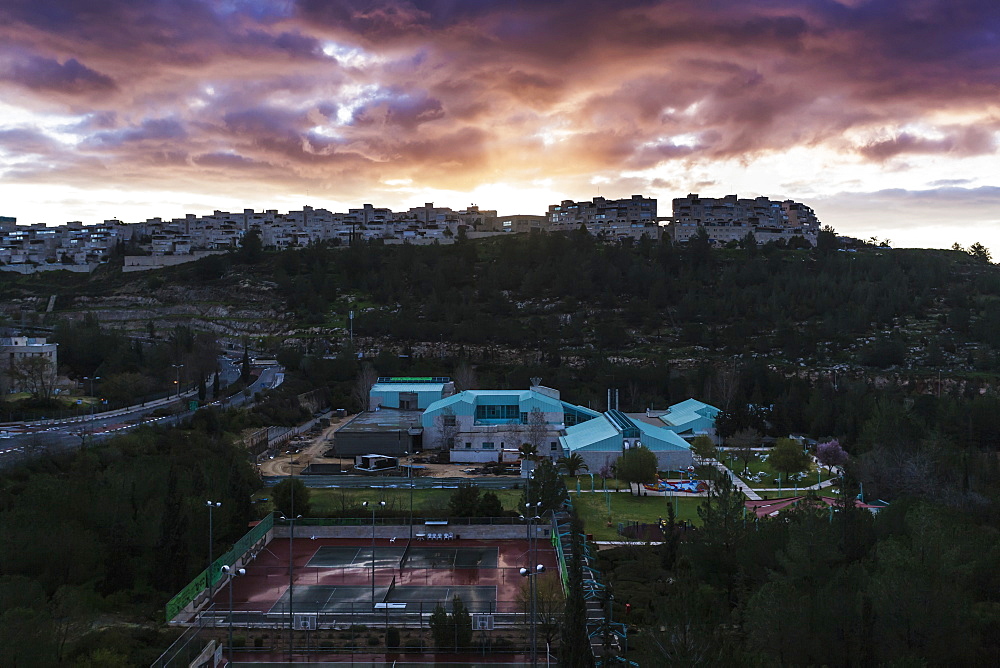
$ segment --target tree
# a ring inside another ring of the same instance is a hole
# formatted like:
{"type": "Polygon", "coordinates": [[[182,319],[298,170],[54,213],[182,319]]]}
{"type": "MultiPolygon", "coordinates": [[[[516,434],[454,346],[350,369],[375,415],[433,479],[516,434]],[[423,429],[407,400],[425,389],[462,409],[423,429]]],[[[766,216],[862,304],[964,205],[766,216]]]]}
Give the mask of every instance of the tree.
{"type": "Polygon", "coordinates": [[[557,462],[559,466],[565,470],[568,475],[575,477],[579,471],[589,471],[589,467],[580,454],[575,452],[559,458],[557,462]]]}
{"type": "Polygon", "coordinates": [[[825,255],[836,250],[839,246],[835,229],[832,226],[824,225],[817,235],[817,250],[820,254],[825,255]]]}
{"type": "Polygon", "coordinates": [[[726,439],[727,445],[744,464],[743,471],[748,470],[750,461],[756,457],[754,449],[760,442],[760,434],[757,430],[750,428],[746,428],[738,431],[726,439]]]}
{"type": "Polygon", "coordinates": [[[801,444],[791,438],[778,438],[767,459],[774,469],[788,476],[806,470],[810,461],[801,444]]]}
{"type": "Polygon", "coordinates": [[[526,482],[525,495],[525,503],[541,503],[539,514],[557,510],[561,507],[567,497],[567,491],[563,480],[551,460],[543,458],[538,464],[533,473],[533,477],[526,482]]]}
{"type": "Polygon", "coordinates": [[[539,408],[533,407],[530,411],[527,417],[527,422],[526,439],[527,443],[534,447],[536,454],[541,453],[544,449],[550,428],[546,421],[544,414],[539,408]]]}
{"type": "Polygon", "coordinates": [[[479,499],[477,510],[477,516],[482,517],[502,517],[505,513],[502,502],[497,494],[492,491],[485,491],[479,499]]]}
{"type": "Polygon", "coordinates": [[[11,381],[11,386],[28,392],[36,399],[47,400],[51,398],[55,388],[56,374],[56,367],[46,355],[34,355],[26,357],[16,358],[11,361],[6,372],[11,381]]]}
{"type": "Polygon", "coordinates": [[[378,379],[378,375],[374,367],[368,362],[364,362],[359,370],[351,395],[357,410],[362,411],[371,410],[370,401],[369,397],[371,389],[378,379]]]}
{"type": "Polygon", "coordinates": [[[464,358],[457,367],[454,373],[454,380],[456,387],[459,391],[474,389],[477,387],[478,383],[475,370],[464,358]]]}
{"type": "Polygon", "coordinates": [[[558,633],[562,616],[564,612],[566,603],[558,572],[553,572],[530,578],[525,578],[518,592],[516,600],[524,616],[524,623],[530,627],[531,601],[531,579],[535,579],[535,608],[537,627],[541,640],[551,645],[558,633]]]}
{"type": "Polygon", "coordinates": [[[236,253],[236,261],[246,264],[256,264],[260,262],[263,256],[263,246],[259,229],[254,228],[245,233],[240,242],[239,249],[236,253]]]}
{"type": "Polygon", "coordinates": [[[583,524],[574,511],[570,518],[570,549],[568,553],[568,594],[561,632],[560,653],[560,664],[577,668],[588,668],[594,665],[591,646],[587,631],[587,605],[584,596],[582,566],[581,562],[583,550],[582,538],[583,524]]]}
{"type": "Polygon", "coordinates": [[[845,450],[841,447],[838,440],[835,439],[830,441],[818,444],[816,447],[816,457],[819,463],[827,468],[830,473],[834,467],[843,467],[847,462],[849,457],[845,450]]]}
{"type": "Polygon", "coordinates": [[[241,365],[241,371],[240,380],[246,383],[249,382],[250,376],[250,358],[248,349],[245,345],[241,365]]]}
{"type": "Polygon", "coordinates": [[[217,369],[214,374],[213,378],[212,387],[212,395],[213,399],[217,399],[219,395],[220,389],[220,371],[217,369]]]}
{"type": "Polygon", "coordinates": [[[616,476],[629,484],[631,493],[633,484],[652,483],[656,481],[657,471],[657,460],[655,455],[648,447],[640,445],[626,450],[619,458],[616,465],[616,476]]]}
{"type": "Polygon", "coordinates": [[[301,516],[308,516],[311,508],[310,491],[300,479],[294,478],[287,478],[276,484],[272,491],[273,504],[275,509],[287,517],[301,516]]]}
{"type": "Polygon", "coordinates": [[[435,426],[440,436],[437,446],[446,451],[452,449],[455,445],[455,440],[458,434],[459,430],[457,422],[457,417],[451,408],[444,408],[439,415],[434,418],[435,426]]]}
{"type": "Polygon", "coordinates": [[[699,460],[704,461],[710,459],[716,459],[718,456],[718,448],[710,437],[706,435],[700,435],[691,440],[691,451],[699,460]]]}
{"type": "Polygon", "coordinates": [[[207,396],[207,389],[205,381],[205,377],[203,373],[199,373],[198,395],[197,393],[199,402],[204,402],[207,396]]]}
{"type": "Polygon", "coordinates": [[[472,621],[470,613],[464,604],[460,596],[455,595],[452,602],[452,612],[450,618],[450,622],[454,632],[454,647],[456,651],[465,650],[470,646],[472,638],[472,621]]]}
{"type": "Polygon", "coordinates": [[[449,515],[455,517],[473,517],[477,516],[480,502],[480,489],[474,484],[470,482],[461,482],[456,490],[451,494],[448,505],[449,515]]]}
{"type": "Polygon", "coordinates": [[[454,634],[452,627],[452,623],[447,612],[443,606],[439,603],[434,609],[429,619],[429,623],[435,647],[442,650],[451,648],[453,646],[454,634]]]}
{"type": "Polygon", "coordinates": [[[968,252],[972,257],[981,262],[987,263],[991,263],[991,253],[985,246],[978,242],[975,242],[969,247],[968,252]]]}

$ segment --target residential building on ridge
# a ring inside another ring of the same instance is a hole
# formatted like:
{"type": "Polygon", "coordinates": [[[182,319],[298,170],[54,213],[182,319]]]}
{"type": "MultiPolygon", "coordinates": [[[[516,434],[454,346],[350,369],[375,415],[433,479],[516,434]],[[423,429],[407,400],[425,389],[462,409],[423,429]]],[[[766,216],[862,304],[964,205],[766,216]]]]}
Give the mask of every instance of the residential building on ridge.
{"type": "Polygon", "coordinates": [[[813,210],[806,205],[789,200],[778,202],[765,197],[740,198],[736,195],[728,195],[722,198],[705,198],[690,193],[687,197],[674,199],[669,231],[674,243],[685,243],[703,227],[713,242],[722,245],[733,241],[738,242],[744,240],[751,233],[758,244],[781,240],[787,241],[796,236],[800,236],[814,246],[821,226],[813,210]]]}
{"type": "Polygon", "coordinates": [[[644,236],[654,240],[660,240],[661,230],[657,216],[657,200],[634,194],[631,198],[614,200],[597,197],[590,201],[577,202],[567,199],[556,205],[549,205],[547,214],[550,231],[571,231],[579,229],[582,224],[592,234],[610,241],[621,240],[627,238],[638,239],[644,236]]]}

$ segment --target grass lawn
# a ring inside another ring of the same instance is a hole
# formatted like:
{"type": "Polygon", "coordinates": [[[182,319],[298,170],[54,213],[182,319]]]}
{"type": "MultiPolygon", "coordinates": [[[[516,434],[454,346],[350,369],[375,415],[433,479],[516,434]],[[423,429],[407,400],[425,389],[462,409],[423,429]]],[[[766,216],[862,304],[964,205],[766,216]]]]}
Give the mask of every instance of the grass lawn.
{"type": "MultiPolygon", "coordinates": [[[[643,523],[656,523],[667,515],[667,503],[674,503],[674,497],[637,497],[624,492],[606,494],[588,492],[577,494],[574,487],[570,497],[585,526],[585,533],[592,534],[596,540],[622,540],[617,531],[618,522],[637,521],[643,523]],[[608,515],[607,498],[611,500],[611,527],[607,527],[608,515]]],[[[699,497],[677,497],[677,519],[700,523],[696,509],[704,500],[699,497]]]]}
{"type": "MultiPolygon", "coordinates": [[[[355,510],[355,517],[366,517],[371,511],[360,506],[365,501],[376,504],[380,501],[386,501],[386,510],[395,516],[408,513],[410,508],[410,489],[310,489],[311,516],[316,517],[341,516],[345,510],[355,510]]],[[[414,517],[435,517],[447,515],[448,502],[454,490],[444,489],[414,489],[412,495],[414,517]]],[[[505,510],[517,510],[522,500],[522,490],[492,490],[499,498],[505,510]]],[[[271,490],[266,488],[255,495],[255,499],[270,498],[271,490]]],[[[265,505],[270,509],[270,501],[265,505]]]]}

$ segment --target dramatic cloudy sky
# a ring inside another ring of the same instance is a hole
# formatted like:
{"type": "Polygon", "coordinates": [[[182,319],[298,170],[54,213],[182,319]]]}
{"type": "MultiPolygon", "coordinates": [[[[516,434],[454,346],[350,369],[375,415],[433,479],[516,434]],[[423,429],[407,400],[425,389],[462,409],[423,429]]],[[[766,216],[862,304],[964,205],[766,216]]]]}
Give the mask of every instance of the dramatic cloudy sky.
{"type": "Polygon", "coordinates": [[[131,223],[150,217],[249,208],[286,210],[308,204],[340,211],[367,202],[399,209],[429,201],[459,209],[471,203],[509,213],[540,213],[559,200],[644,194],[660,198],[660,215],[669,215],[669,199],[691,193],[792,198],[813,206],[822,221],[855,236],[887,238],[899,246],[945,246],[982,240],[1000,256],[1000,3],[996,0],[697,0],[4,0],[0,5],[0,215],[15,215],[23,223],[97,222],[114,216],[131,223]]]}

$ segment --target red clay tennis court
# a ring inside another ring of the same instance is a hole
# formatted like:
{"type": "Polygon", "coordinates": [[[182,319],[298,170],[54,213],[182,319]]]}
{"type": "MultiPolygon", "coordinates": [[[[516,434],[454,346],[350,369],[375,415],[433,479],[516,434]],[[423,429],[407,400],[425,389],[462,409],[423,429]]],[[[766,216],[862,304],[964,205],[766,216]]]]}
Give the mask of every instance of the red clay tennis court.
{"type": "MultiPolygon", "coordinates": [[[[301,624],[334,628],[357,623],[390,623],[403,626],[423,626],[427,617],[439,603],[449,608],[454,597],[459,596],[471,614],[497,614],[522,612],[516,598],[525,581],[518,569],[540,563],[548,569],[545,577],[559,578],[556,553],[547,541],[534,542],[532,557],[527,539],[415,541],[384,539],[368,540],[353,538],[294,538],[274,538],[245,565],[246,575],[232,580],[232,612],[235,625],[287,626],[290,613],[297,617],[296,628],[307,628],[301,624]],[[300,618],[306,615],[316,615],[316,621],[300,618]]],[[[216,589],[210,615],[229,621],[229,584],[216,589]]]]}

